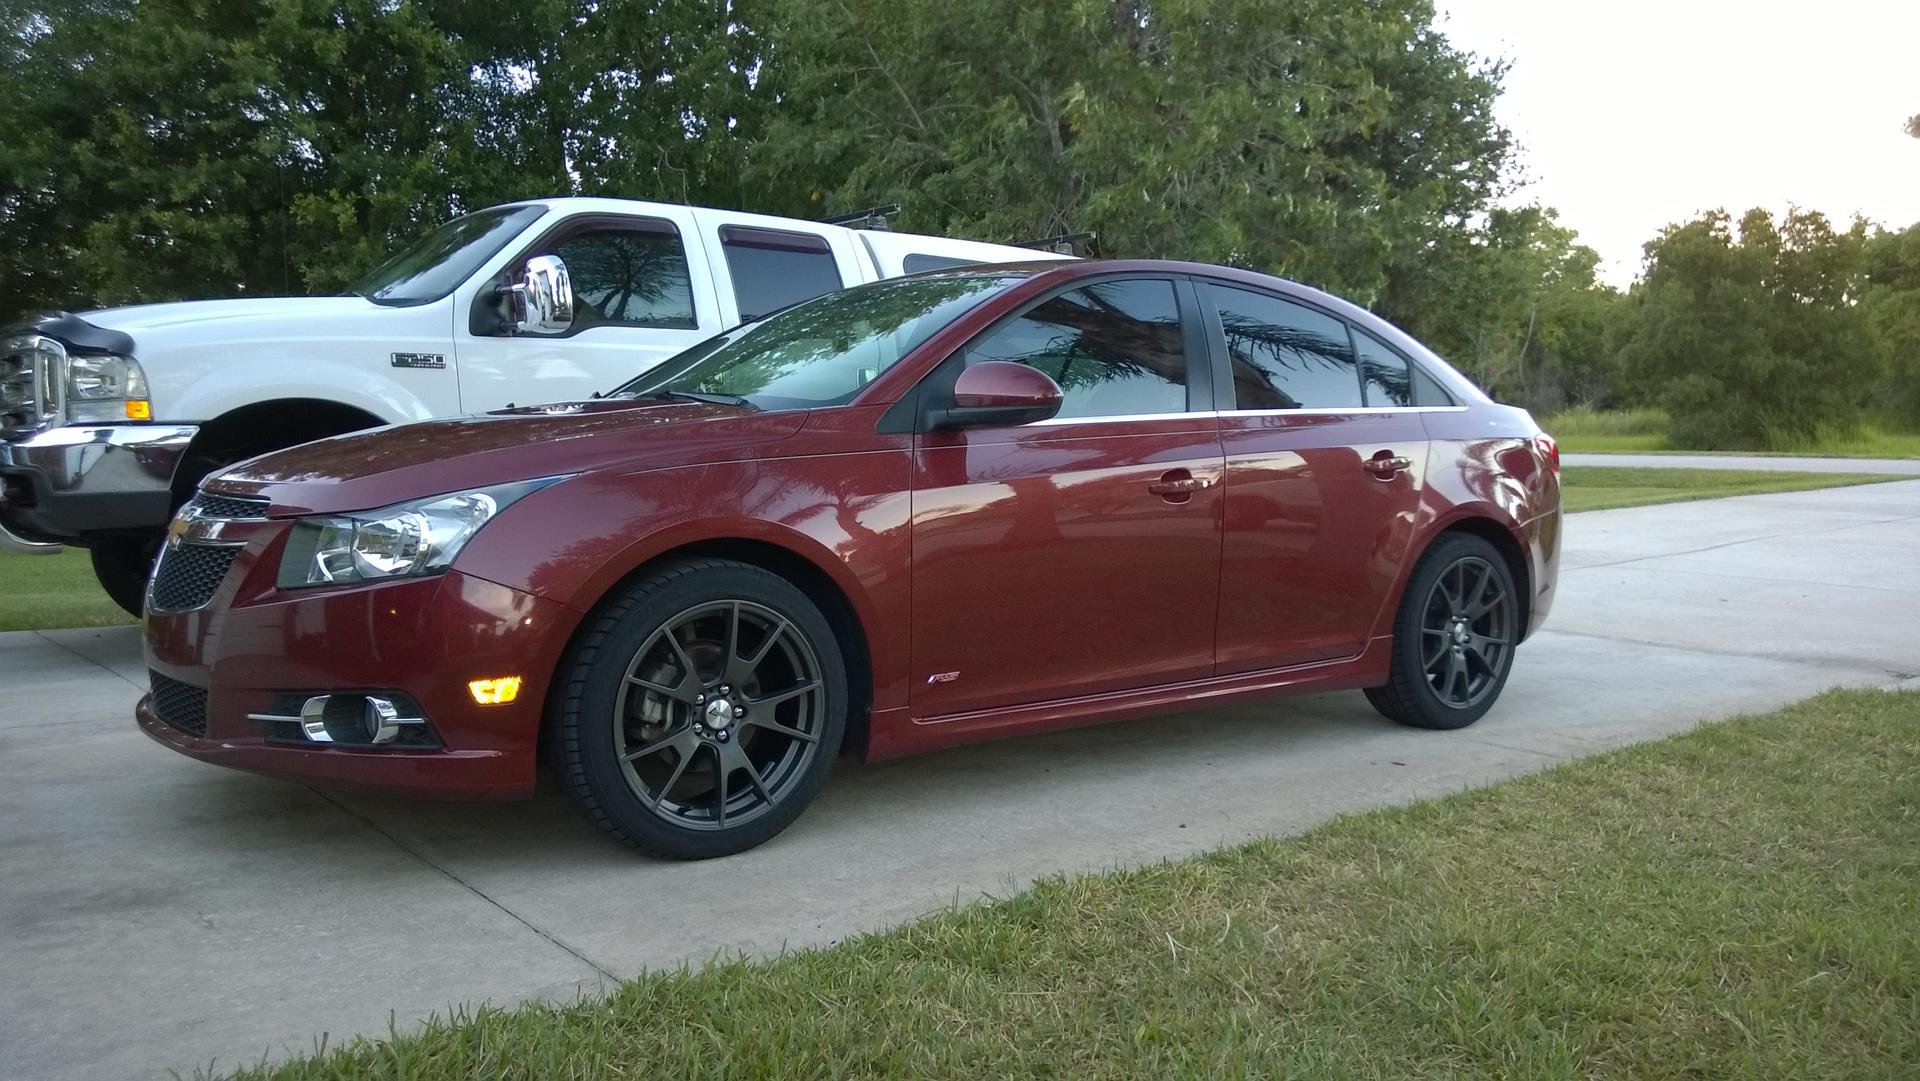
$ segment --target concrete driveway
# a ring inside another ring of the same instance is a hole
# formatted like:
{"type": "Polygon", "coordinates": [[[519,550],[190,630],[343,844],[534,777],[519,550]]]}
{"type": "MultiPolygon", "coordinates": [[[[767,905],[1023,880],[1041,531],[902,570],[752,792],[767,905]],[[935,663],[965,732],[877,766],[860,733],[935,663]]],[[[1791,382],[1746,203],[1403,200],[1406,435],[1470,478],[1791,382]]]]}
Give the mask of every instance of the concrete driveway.
{"type": "Polygon", "coordinates": [[[144,679],[136,635],[130,630],[0,634],[0,673],[11,705],[0,722],[0,1077],[111,1078],[241,1063],[386,1029],[458,1003],[573,997],[640,970],[735,950],[762,952],[820,944],[915,917],[952,901],[1015,890],[1039,874],[1161,860],[1264,834],[1298,832],[1339,813],[1455,791],[1688,727],[1699,718],[1773,707],[1837,684],[1885,684],[1920,672],[1920,480],[1861,487],[1592,513],[1569,519],[1568,563],[1550,630],[1525,647],[1503,702],[1476,727],[1454,734],[1404,730],[1378,719],[1355,693],[1211,709],[838,771],[818,804],[782,839],[736,858],[691,865],[648,862],[603,839],[550,793],[529,804],[473,808],[351,798],[207,767],[166,752],[135,731],[129,712],[144,679]]]}

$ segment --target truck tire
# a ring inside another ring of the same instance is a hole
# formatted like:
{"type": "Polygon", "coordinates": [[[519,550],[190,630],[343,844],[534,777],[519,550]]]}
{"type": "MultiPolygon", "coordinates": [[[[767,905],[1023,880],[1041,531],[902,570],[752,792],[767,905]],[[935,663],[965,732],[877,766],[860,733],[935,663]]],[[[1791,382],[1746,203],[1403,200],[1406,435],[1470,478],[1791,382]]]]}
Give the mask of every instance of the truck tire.
{"type": "Polygon", "coordinates": [[[115,604],[136,618],[142,615],[147,584],[162,541],[160,533],[155,535],[118,536],[94,540],[89,547],[92,566],[98,582],[115,604]]]}

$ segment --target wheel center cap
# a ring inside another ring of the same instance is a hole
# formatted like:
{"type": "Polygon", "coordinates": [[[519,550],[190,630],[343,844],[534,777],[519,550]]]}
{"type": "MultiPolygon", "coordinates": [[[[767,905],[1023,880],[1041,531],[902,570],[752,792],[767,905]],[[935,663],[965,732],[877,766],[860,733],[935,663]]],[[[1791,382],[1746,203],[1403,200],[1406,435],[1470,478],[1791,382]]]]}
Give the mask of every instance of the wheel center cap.
{"type": "Polygon", "coordinates": [[[725,699],[715,698],[707,703],[704,709],[704,717],[708,727],[717,730],[723,730],[729,727],[733,719],[733,705],[725,699]]]}
{"type": "Polygon", "coordinates": [[[1467,626],[1463,623],[1456,623],[1453,628],[1452,633],[1452,637],[1455,644],[1464,644],[1468,642],[1471,636],[1467,626]]]}

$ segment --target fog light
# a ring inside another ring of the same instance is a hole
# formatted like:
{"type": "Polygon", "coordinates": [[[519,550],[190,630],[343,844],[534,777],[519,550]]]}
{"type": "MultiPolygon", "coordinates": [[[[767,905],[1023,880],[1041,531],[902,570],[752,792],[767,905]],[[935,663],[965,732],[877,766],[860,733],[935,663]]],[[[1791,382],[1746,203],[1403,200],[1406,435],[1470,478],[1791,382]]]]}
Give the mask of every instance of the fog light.
{"type": "Polygon", "coordinates": [[[518,675],[475,680],[468,683],[470,692],[475,702],[480,705],[506,704],[516,700],[523,679],[518,675]]]}

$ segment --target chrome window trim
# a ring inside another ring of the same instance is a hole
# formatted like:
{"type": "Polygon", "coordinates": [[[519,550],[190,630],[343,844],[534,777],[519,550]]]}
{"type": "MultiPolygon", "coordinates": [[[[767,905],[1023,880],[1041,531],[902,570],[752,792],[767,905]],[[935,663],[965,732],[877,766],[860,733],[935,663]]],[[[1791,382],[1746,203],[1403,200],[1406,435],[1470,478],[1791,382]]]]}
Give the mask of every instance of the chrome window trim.
{"type": "Polygon", "coordinates": [[[1304,416],[1403,414],[1455,412],[1467,412],[1468,406],[1416,406],[1331,408],[1225,410],[1218,414],[1223,417],[1254,416],[1304,416]]]}
{"type": "Polygon", "coordinates": [[[1457,406],[1323,408],[1196,411],[1061,418],[1034,421],[1022,426],[1027,428],[1102,423],[1117,423],[1192,419],[1271,416],[1281,417],[1410,414],[1433,413],[1465,413],[1469,407],[1457,406]]]}
{"type": "Polygon", "coordinates": [[[1114,415],[1084,417],[1052,418],[1031,422],[1023,427],[1062,426],[1085,424],[1200,419],[1216,417],[1220,415],[1215,411],[1186,411],[1159,413],[1114,415]]]}

